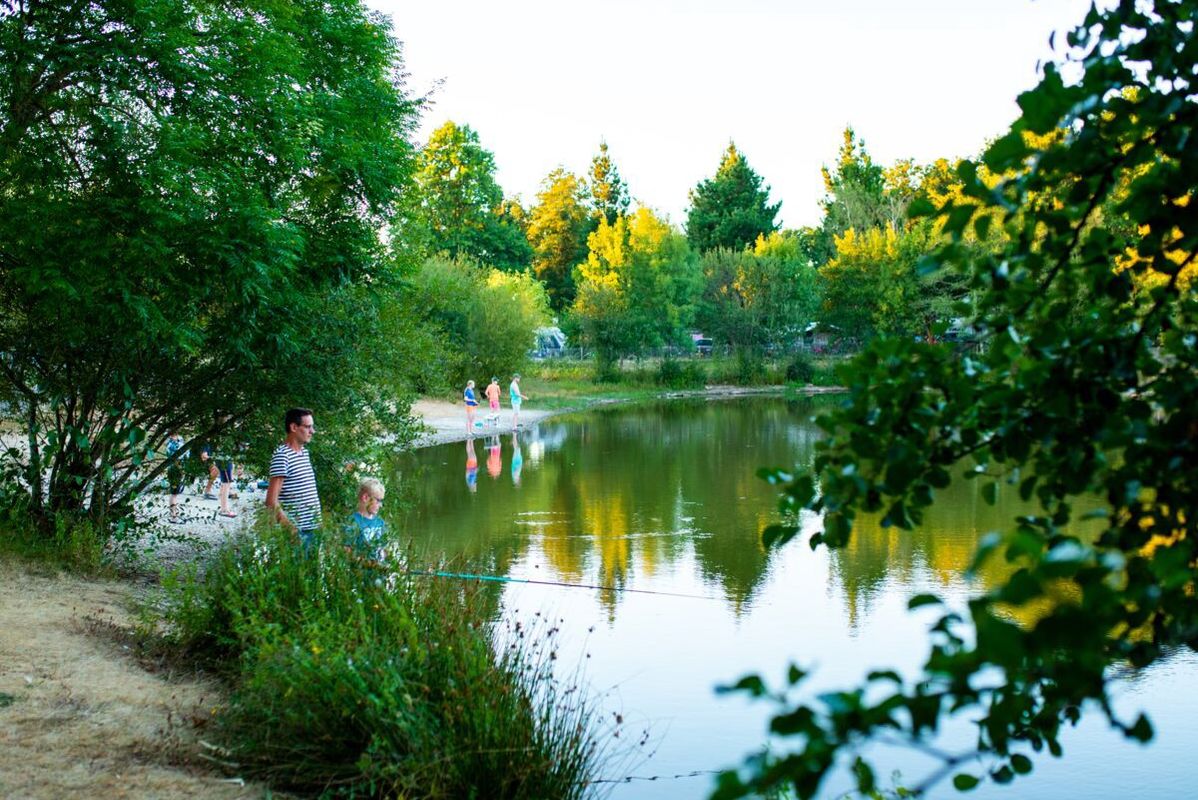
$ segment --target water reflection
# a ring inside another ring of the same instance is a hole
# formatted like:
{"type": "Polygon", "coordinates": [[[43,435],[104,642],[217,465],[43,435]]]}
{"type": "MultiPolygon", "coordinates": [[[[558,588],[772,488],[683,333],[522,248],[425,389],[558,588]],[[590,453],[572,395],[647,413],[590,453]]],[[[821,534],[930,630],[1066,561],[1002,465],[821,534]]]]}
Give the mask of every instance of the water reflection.
{"type": "MultiPolygon", "coordinates": [[[[390,522],[431,557],[465,559],[470,571],[526,579],[702,594],[715,602],[579,589],[492,584],[494,604],[533,612],[548,607],[581,634],[561,659],[569,670],[590,652],[590,676],[599,688],[619,686],[622,713],[634,712],[664,734],[650,771],[667,775],[728,766],[763,741],[766,711],[715,698],[711,688],[753,670],[780,668],[791,660],[813,667],[811,690],[841,689],[874,668],[893,665],[910,675],[926,656],[928,619],[907,613],[906,600],[915,593],[934,590],[956,602],[1005,578],[1013,567],[993,558],[970,583],[963,577],[980,537],[1028,511],[1011,491],[1000,491],[996,505],[985,504],[977,481],[958,480],[941,493],[918,531],[883,529],[876,519],[861,518],[846,549],[812,551],[803,543],[767,553],[760,545],[760,530],[777,519],[775,489],[756,477],[759,466],[809,466],[821,431],[809,420],[832,400],[741,399],[728,402],[695,401],[601,410],[549,421],[502,440],[496,434],[483,441],[488,479],[479,483],[477,445],[473,440],[405,455],[397,460],[387,485],[405,511],[390,522]],[[502,475],[506,444],[510,480],[502,475]],[[465,446],[465,488],[460,470],[465,446]]],[[[1077,752],[1092,756],[1094,773],[1122,758],[1148,759],[1098,730],[1077,732],[1077,752]]],[[[1079,775],[1045,762],[1020,797],[1074,797],[1079,775]]],[[[1161,666],[1143,686],[1129,680],[1128,695],[1146,702],[1198,676],[1192,657],[1170,672],[1161,666]]],[[[711,787],[702,778],[617,789],[620,798],[703,797],[711,787]]],[[[1191,743],[1198,710],[1191,705],[1156,709],[1155,722],[1191,743]]],[[[1184,762],[1151,757],[1158,776],[1155,798],[1182,796],[1184,762]]],[[[819,527],[819,519],[804,517],[805,536],[819,527]]],[[[1024,608],[1012,613],[1029,622],[1037,610],[1024,608]]],[[[1150,751],[1171,754],[1162,741],[1150,751]]],[[[897,761],[879,773],[911,765],[897,761]]]]}

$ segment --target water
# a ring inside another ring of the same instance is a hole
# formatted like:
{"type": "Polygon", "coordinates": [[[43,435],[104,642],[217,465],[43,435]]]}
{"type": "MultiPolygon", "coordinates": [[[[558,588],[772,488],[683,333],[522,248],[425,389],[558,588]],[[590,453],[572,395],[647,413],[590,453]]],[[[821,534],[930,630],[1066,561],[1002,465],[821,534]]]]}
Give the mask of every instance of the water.
{"type": "MultiPolygon", "coordinates": [[[[606,713],[626,720],[623,742],[648,729],[650,744],[634,750],[633,781],[614,785],[613,798],[703,798],[712,787],[709,770],[730,767],[763,743],[769,708],[712,691],[750,671],[778,680],[791,660],[812,671],[805,693],[851,686],[873,668],[888,666],[913,675],[925,657],[931,608],[908,614],[905,603],[915,594],[932,590],[956,603],[1005,576],[1002,565],[988,566],[971,586],[962,576],[980,536],[1020,512],[1016,497],[1002,496],[993,508],[982,501],[977,483],[959,481],[942,493],[920,532],[903,532],[862,525],[845,551],[812,550],[799,539],[779,551],[762,550],[759,531],[775,520],[775,490],[755,475],[758,467],[808,465],[820,432],[809,420],[821,401],[761,398],[667,403],[605,409],[550,420],[529,431],[426,449],[400,459],[392,485],[408,508],[396,524],[420,549],[462,558],[493,575],[686,594],[697,598],[513,584],[497,587],[503,608],[524,617],[538,612],[562,622],[564,671],[581,664],[606,713]]],[[[1104,797],[1169,798],[1188,796],[1198,772],[1189,753],[1198,738],[1198,658],[1181,653],[1121,683],[1118,707],[1128,713],[1148,709],[1159,735],[1148,748],[1126,742],[1095,717],[1064,734],[1065,760],[1037,759],[1034,775],[1008,787],[984,786],[969,796],[1055,800],[1104,797]]],[[[906,751],[877,749],[876,764],[885,784],[895,768],[909,785],[925,776],[933,764],[906,751]]],[[[824,797],[839,797],[850,785],[843,773],[827,783],[824,797]]],[[[932,796],[958,797],[946,780],[932,796]]],[[[969,741],[967,725],[948,734],[969,741]]],[[[819,522],[805,518],[803,540],[819,522]]],[[[630,771],[613,767],[612,779],[630,771]]]]}

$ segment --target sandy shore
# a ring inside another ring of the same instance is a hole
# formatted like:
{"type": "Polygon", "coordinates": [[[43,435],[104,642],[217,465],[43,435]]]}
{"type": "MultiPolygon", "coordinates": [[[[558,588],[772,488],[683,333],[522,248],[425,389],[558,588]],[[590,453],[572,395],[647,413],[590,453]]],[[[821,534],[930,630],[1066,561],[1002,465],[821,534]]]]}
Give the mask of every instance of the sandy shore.
{"type": "MultiPolygon", "coordinates": [[[[431,399],[422,399],[413,404],[412,413],[421,419],[428,432],[419,437],[414,446],[419,447],[462,441],[468,438],[465,410],[463,404],[431,399]]],[[[780,394],[786,390],[779,386],[759,387],[744,387],[721,385],[712,385],[703,389],[671,391],[667,390],[649,399],[678,399],[703,397],[720,398],[780,394]]],[[[549,410],[523,407],[520,414],[520,426],[526,427],[555,415],[626,402],[642,402],[643,400],[627,401],[608,397],[581,401],[578,405],[549,410]]],[[[487,425],[474,431],[474,435],[481,436],[496,432],[510,432],[512,428],[512,414],[510,408],[501,408],[498,426],[487,425]]],[[[842,388],[808,386],[798,392],[809,395],[843,392],[842,388]]],[[[481,407],[476,419],[482,420],[487,412],[481,407]]]]}

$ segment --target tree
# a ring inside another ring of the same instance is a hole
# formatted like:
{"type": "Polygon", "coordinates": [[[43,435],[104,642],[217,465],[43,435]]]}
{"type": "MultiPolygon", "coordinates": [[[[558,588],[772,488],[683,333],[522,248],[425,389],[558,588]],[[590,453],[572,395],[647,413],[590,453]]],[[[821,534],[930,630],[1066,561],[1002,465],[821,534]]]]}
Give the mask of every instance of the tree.
{"type": "Polygon", "coordinates": [[[758,350],[771,343],[782,343],[790,336],[797,337],[803,326],[811,321],[817,306],[817,274],[802,248],[798,235],[776,233],[759,238],[753,250],[735,251],[721,248],[704,253],[701,262],[705,286],[696,321],[706,333],[738,350],[746,348],[758,350]]]}
{"type": "Polygon", "coordinates": [[[782,203],[769,204],[769,187],[762,187],[763,178],[753,170],[734,144],[730,143],[714,177],[701,181],[690,193],[691,208],[688,213],[686,233],[693,249],[700,252],[719,247],[738,250],[753,244],[759,236],[767,235],[777,230],[776,217],[782,203]]]}
{"type": "Polygon", "coordinates": [[[6,3],[0,6],[0,334],[0,395],[22,422],[24,446],[0,454],[0,502],[25,509],[48,530],[58,515],[87,515],[100,524],[125,514],[139,492],[167,467],[150,457],[173,428],[198,439],[235,424],[251,439],[277,438],[278,416],[288,402],[316,407],[334,430],[369,441],[374,422],[400,432],[407,405],[380,376],[401,352],[387,344],[380,327],[405,261],[397,242],[379,235],[406,210],[415,154],[408,140],[419,106],[404,92],[398,44],[387,22],[354,0],[278,4],[253,1],[235,6],[129,3],[6,3]],[[369,367],[354,355],[378,334],[379,349],[369,367]]]}
{"type": "Polygon", "coordinates": [[[448,121],[433,132],[421,152],[417,177],[423,200],[423,218],[427,227],[431,253],[443,252],[451,258],[466,256],[503,269],[523,269],[531,260],[531,252],[516,222],[505,213],[503,192],[495,178],[494,154],[482,147],[478,134],[470,126],[448,121]]]}
{"type": "Polygon", "coordinates": [[[630,217],[620,217],[611,225],[601,218],[598,229],[588,238],[589,251],[586,261],[579,266],[576,280],[578,291],[573,310],[586,339],[596,350],[601,374],[616,359],[625,354],[668,343],[678,343],[693,320],[696,299],[701,289],[701,277],[697,261],[683,236],[643,206],[630,217]]]}
{"type": "Polygon", "coordinates": [[[548,322],[548,301],[542,285],[527,273],[510,273],[484,267],[465,259],[450,260],[441,255],[426,260],[412,279],[415,301],[436,336],[437,379],[450,385],[459,386],[469,379],[482,380],[491,375],[509,375],[521,368],[536,341],[535,330],[548,322]]]}
{"type": "Polygon", "coordinates": [[[826,195],[822,203],[824,218],[821,225],[821,264],[831,259],[835,252],[834,238],[851,229],[862,232],[872,228],[882,229],[888,222],[894,222],[885,198],[886,190],[885,170],[882,166],[874,163],[865,146],[851,127],[846,127],[835,168],[822,167],[826,195]]]}
{"type": "Polygon", "coordinates": [[[591,204],[595,214],[605,219],[610,224],[614,224],[617,217],[627,214],[630,202],[627,186],[618,171],[608,152],[608,144],[601,140],[599,151],[592,160],[589,183],[590,187],[591,204]]]}
{"type": "Polygon", "coordinates": [[[588,185],[574,175],[558,167],[543,180],[537,203],[529,214],[528,239],[533,251],[532,272],[545,286],[554,309],[561,310],[568,307],[574,298],[573,269],[586,258],[586,244],[591,225],[591,213],[584,203],[588,185]]]}
{"type": "MultiPolygon", "coordinates": [[[[975,293],[967,309],[986,342],[982,351],[964,359],[945,346],[894,338],[879,340],[858,359],[844,407],[820,420],[828,435],[809,474],[768,473],[784,486],[783,509],[814,511],[824,519],[813,545],[844,546],[861,514],[878,514],[882,525],[912,528],[951,480],[982,480],[982,496],[992,498],[1003,483],[1041,508],[981,544],[974,566],[1001,555],[1014,565],[1007,581],[970,601],[962,614],[944,612],[933,627],[929,657],[914,683],[881,668],[864,683],[802,705],[774,694],[754,675],[735,688],[781,703],[770,729],[779,737],[800,737],[795,753],[775,750],[750,761],[745,780],[731,772],[721,775],[715,797],[738,797],[789,784],[803,797],[813,796],[827,772],[880,731],[940,758],[939,768],[913,788],[920,791],[959,769],[952,783],[965,790],[986,778],[1003,783],[1031,771],[1036,753],[1062,754],[1064,725],[1095,712],[1130,739],[1146,741],[1153,735],[1149,719],[1119,717],[1111,704],[1111,666],[1146,667],[1179,646],[1195,647],[1198,538],[1193,535],[1192,511],[1198,492],[1198,354],[1198,299],[1192,282],[1198,250],[1198,171],[1191,153],[1198,108],[1191,95],[1198,51],[1191,29],[1198,7],[1194,0],[1128,1],[1092,10],[1067,38],[1072,84],[1055,64],[1046,65],[1040,85],[1018,97],[1022,115],[982,156],[985,167],[1003,178],[993,187],[970,161],[957,168],[964,190],[937,215],[948,240],[926,264],[961,274],[975,293]],[[939,753],[924,746],[946,716],[968,715],[977,726],[976,746],[963,753],[939,753]],[[1065,532],[1079,497],[1103,498],[1096,536],[1079,539],[1065,532]],[[997,254],[969,246],[965,235],[1000,227],[1006,235],[997,254]],[[1102,207],[1128,221],[1114,225],[1102,207]]],[[[872,789],[875,774],[863,756],[852,763],[861,790],[872,789]]],[[[791,539],[796,527],[787,524],[764,532],[769,545],[791,539]]],[[[941,603],[936,596],[919,596],[911,607],[941,603]]],[[[788,682],[801,684],[804,670],[793,666],[788,682]]],[[[932,205],[916,203],[912,213],[930,213],[932,205]]]]}
{"type": "Polygon", "coordinates": [[[835,255],[820,272],[822,303],[821,320],[844,336],[857,341],[867,341],[877,335],[918,336],[934,339],[937,324],[953,318],[953,304],[965,295],[964,281],[940,271],[921,274],[919,266],[923,257],[933,249],[940,238],[932,224],[924,222],[900,231],[890,226],[869,229],[860,234],[852,228],[834,239],[835,255]]]}

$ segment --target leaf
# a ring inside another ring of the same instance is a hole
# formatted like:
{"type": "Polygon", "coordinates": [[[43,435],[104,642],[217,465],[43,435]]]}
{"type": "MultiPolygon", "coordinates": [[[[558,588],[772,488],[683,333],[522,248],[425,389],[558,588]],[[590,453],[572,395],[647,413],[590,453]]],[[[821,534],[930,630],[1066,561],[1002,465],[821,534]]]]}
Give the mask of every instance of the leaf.
{"type": "Polygon", "coordinates": [[[943,604],[943,601],[938,596],[931,594],[920,594],[911,598],[908,602],[908,609],[913,610],[922,606],[943,604]]]}
{"type": "Polygon", "coordinates": [[[1153,727],[1148,719],[1144,714],[1140,714],[1133,726],[1127,731],[1127,735],[1136,740],[1145,743],[1151,740],[1154,735],[1153,727]]]}
{"type": "Polygon", "coordinates": [[[1017,774],[1024,775],[1029,773],[1033,770],[1033,765],[1031,759],[1024,755],[1020,754],[1016,754],[1011,757],[1011,767],[1017,774]]]}
{"type": "Polygon", "coordinates": [[[767,549],[779,547],[789,542],[799,531],[798,527],[791,525],[774,524],[766,527],[762,532],[762,544],[767,549]]]}
{"type": "Polygon", "coordinates": [[[972,775],[965,773],[959,773],[953,777],[953,786],[960,791],[969,791],[977,787],[980,782],[978,778],[972,775]]]}
{"type": "Polygon", "coordinates": [[[753,697],[760,697],[767,693],[767,690],[763,680],[757,675],[746,675],[736,683],[730,686],[717,686],[715,690],[717,694],[727,694],[739,692],[744,692],[753,697]]]}
{"type": "Polygon", "coordinates": [[[992,506],[996,505],[998,493],[998,486],[997,482],[991,482],[983,484],[981,492],[982,498],[988,505],[992,506]]]}

